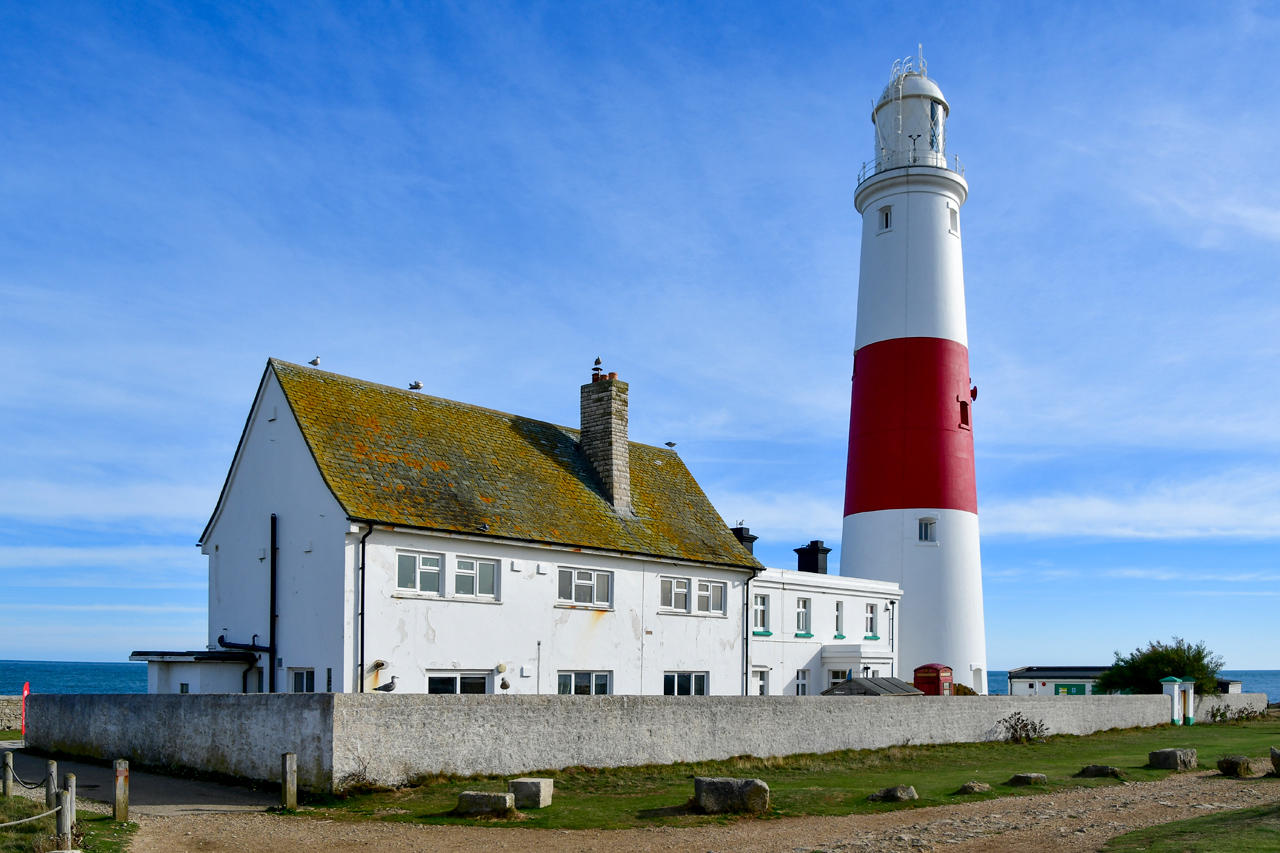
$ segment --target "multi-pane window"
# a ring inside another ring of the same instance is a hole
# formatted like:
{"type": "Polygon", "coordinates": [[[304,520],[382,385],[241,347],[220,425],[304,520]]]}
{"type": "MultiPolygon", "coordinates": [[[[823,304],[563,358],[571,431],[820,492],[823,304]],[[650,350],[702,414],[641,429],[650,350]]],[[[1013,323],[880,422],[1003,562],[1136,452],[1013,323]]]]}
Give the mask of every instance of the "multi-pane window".
{"type": "Polygon", "coordinates": [[[292,692],[297,693],[315,693],[315,673],[314,669],[291,669],[292,681],[292,692]]]}
{"type": "Polygon", "coordinates": [[[441,575],[443,560],[441,554],[415,553],[399,552],[397,556],[397,585],[398,589],[414,590],[438,595],[441,591],[441,575]]]}
{"type": "Polygon", "coordinates": [[[611,686],[611,671],[562,671],[557,674],[558,684],[558,693],[562,695],[607,695],[612,693],[611,686]]]}
{"type": "Polygon", "coordinates": [[[726,584],[722,582],[699,580],[697,584],[696,609],[698,613],[716,613],[723,614],[725,610],[725,600],[726,584]]]}
{"type": "Polygon", "coordinates": [[[808,598],[798,598],[796,602],[796,613],[795,632],[798,634],[807,634],[811,633],[811,600],[808,598]]]}
{"type": "Polygon", "coordinates": [[[664,695],[707,695],[708,689],[708,672],[689,672],[669,671],[664,673],[664,695]]]}
{"type": "Polygon", "coordinates": [[[488,675],[481,673],[444,673],[442,674],[429,674],[427,680],[427,694],[486,694],[490,692],[488,675]]]}
{"type": "Polygon", "coordinates": [[[865,606],[865,632],[867,636],[873,636],[877,635],[877,609],[875,603],[867,603],[865,606]]]}
{"type": "Polygon", "coordinates": [[[918,540],[921,542],[936,542],[936,519],[932,518],[920,518],[918,521],[918,540]]]}
{"type": "Polygon", "coordinates": [[[561,602],[598,607],[609,607],[612,603],[612,573],[607,571],[560,568],[558,578],[558,598],[561,602]]]}
{"type": "Polygon", "coordinates": [[[809,670],[805,669],[800,669],[796,671],[795,680],[795,695],[799,696],[808,695],[809,670]]]}
{"type": "Polygon", "coordinates": [[[753,596],[753,630],[758,631],[769,631],[769,595],[757,594],[753,596]]]}
{"type": "Polygon", "coordinates": [[[829,679],[829,687],[833,687],[845,681],[849,676],[849,670],[845,669],[832,669],[828,671],[829,679]]]}
{"type": "Polygon", "coordinates": [[[660,603],[663,608],[688,612],[689,606],[691,581],[687,578],[662,577],[660,581],[660,603]]]}
{"type": "Polygon", "coordinates": [[[753,673],[754,691],[757,695],[768,696],[768,670],[755,670],[753,673]]]}
{"type": "Polygon", "coordinates": [[[835,602],[835,631],[836,635],[843,636],[844,632],[844,602],[839,600],[835,602]]]}
{"type": "Polygon", "coordinates": [[[459,557],[456,562],[454,574],[454,587],[455,595],[466,596],[495,597],[496,589],[497,565],[496,561],[459,557]]]}

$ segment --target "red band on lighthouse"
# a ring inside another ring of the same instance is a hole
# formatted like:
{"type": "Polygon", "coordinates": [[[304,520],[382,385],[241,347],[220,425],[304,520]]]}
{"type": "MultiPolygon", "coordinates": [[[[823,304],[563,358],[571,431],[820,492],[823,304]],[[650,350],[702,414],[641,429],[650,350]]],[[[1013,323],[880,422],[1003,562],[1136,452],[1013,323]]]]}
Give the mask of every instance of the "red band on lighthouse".
{"type": "Polygon", "coordinates": [[[856,351],[844,515],[890,509],[929,508],[977,512],[972,433],[967,425],[970,381],[967,348],[954,340],[917,337],[878,341],[856,351]]]}

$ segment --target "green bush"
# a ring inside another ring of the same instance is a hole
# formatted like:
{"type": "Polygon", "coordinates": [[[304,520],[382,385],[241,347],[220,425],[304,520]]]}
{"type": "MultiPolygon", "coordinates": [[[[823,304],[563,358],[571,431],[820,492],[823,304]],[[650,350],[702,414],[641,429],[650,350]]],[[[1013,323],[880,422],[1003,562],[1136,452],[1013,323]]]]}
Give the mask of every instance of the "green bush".
{"type": "Polygon", "coordinates": [[[1156,640],[1124,657],[1117,650],[1113,665],[1099,676],[1095,686],[1095,693],[1126,692],[1145,694],[1158,694],[1162,692],[1161,679],[1169,676],[1194,679],[1196,692],[1203,695],[1218,695],[1217,674],[1224,664],[1223,660],[1209,650],[1203,642],[1194,645],[1175,636],[1171,645],[1156,640]]]}

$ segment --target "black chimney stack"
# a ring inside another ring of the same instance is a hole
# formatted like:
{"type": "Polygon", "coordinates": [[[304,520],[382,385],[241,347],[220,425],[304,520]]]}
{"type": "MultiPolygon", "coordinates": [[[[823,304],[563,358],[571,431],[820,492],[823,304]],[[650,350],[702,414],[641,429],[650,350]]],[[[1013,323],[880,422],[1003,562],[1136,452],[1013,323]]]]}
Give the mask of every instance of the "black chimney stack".
{"type": "Polygon", "coordinates": [[[823,540],[812,540],[808,545],[794,549],[798,556],[798,563],[797,567],[799,571],[823,574],[827,574],[827,556],[832,549],[824,546],[823,540]]]}
{"type": "Polygon", "coordinates": [[[730,531],[745,549],[748,553],[753,554],[753,544],[759,537],[751,534],[749,528],[741,524],[730,529],[730,531]]]}

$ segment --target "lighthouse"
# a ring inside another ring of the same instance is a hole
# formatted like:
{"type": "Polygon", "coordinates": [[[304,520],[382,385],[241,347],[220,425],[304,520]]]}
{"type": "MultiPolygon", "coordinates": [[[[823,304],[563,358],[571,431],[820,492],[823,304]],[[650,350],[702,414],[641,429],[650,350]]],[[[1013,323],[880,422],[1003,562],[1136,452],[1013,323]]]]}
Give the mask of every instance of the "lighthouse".
{"type": "Polygon", "coordinates": [[[899,608],[889,615],[898,650],[901,676],[909,680],[915,667],[933,662],[952,667],[955,680],[986,694],[986,654],[974,462],[973,407],[977,394],[970,377],[959,214],[969,188],[956,159],[947,158],[945,129],[950,107],[939,87],[928,77],[922,57],[895,62],[890,81],[872,111],[876,157],[864,166],[854,198],[863,223],[840,574],[896,582],[904,592],[899,608]]]}

